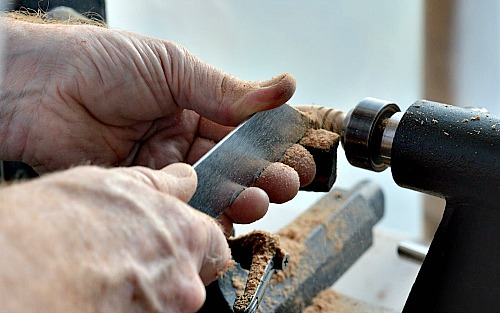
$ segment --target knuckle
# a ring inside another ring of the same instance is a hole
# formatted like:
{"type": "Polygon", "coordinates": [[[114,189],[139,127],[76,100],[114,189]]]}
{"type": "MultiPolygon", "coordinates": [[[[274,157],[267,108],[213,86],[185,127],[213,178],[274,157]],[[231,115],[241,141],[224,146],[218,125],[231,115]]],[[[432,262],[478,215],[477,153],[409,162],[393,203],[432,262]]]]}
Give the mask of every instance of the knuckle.
{"type": "Polygon", "coordinates": [[[176,288],[177,292],[177,298],[179,299],[179,303],[181,311],[188,312],[196,312],[202,307],[206,297],[206,292],[204,286],[201,282],[198,273],[193,271],[188,277],[180,282],[176,288]]]}

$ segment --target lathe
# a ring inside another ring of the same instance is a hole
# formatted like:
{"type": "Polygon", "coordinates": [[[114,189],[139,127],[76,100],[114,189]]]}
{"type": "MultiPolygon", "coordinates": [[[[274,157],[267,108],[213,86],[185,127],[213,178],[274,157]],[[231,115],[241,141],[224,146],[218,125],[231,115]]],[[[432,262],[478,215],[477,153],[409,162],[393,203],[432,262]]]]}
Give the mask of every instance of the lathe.
{"type": "MultiPolygon", "coordinates": [[[[500,119],[479,108],[463,108],[427,101],[417,101],[403,113],[395,103],[367,97],[347,114],[331,109],[312,107],[306,112],[316,112],[312,119],[286,105],[277,109],[257,114],[228,137],[216,150],[224,151],[224,145],[230,147],[242,138],[252,137],[253,130],[258,124],[260,137],[266,137],[266,125],[273,125],[272,119],[290,115],[290,124],[306,123],[297,130],[295,126],[274,143],[273,155],[262,156],[267,162],[280,160],[278,150],[284,150],[288,140],[299,140],[307,127],[323,128],[339,133],[348,161],[354,166],[378,172],[391,167],[394,180],[400,186],[445,198],[447,203],[442,220],[405,305],[404,312],[456,311],[500,311],[500,291],[497,285],[500,280],[500,267],[496,264],[500,253],[498,241],[500,231],[500,119]]],[[[239,260],[240,264],[207,288],[207,302],[202,312],[256,312],[260,304],[260,312],[301,312],[320,291],[331,286],[354,261],[370,246],[372,239],[371,229],[383,214],[383,196],[380,188],[369,182],[362,182],[350,191],[333,190],[296,220],[278,233],[287,241],[292,239],[301,246],[298,254],[270,259],[257,288],[246,307],[234,309],[239,282],[245,282],[252,258],[248,254],[239,260]],[[271,279],[272,273],[284,268],[285,263],[295,264],[290,273],[280,275],[281,279],[271,279]],[[290,234],[290,228],[302,227],[302,235],[290,234]]],[[[336,174],[336,144],[327,151],[311,151],[318,164],[318,177],[308,190],[323,191],[332,187],[336,174]]],[[[237,180],[239,173],[232,177],[223,177],[222,181],[233,180],[239,187],[242,182],[237,180]]],[[[231,196],[238,189],[233,185],[228,189],[218,188],[231,196]]],[[[195,207],[201,207],[195,194],[191,204],[195,207]]],[[[261,143],[256,143],[258,150],[270,142],[266,139],[261,143]]],[[[203,172],[198,169],[202,184],[205,178],[203,172]]],[[[203,210],[208,214],[217,215],[217,211],[203,210]]],[[[246,144],[253,144],[250,138],[246,144]]]]}

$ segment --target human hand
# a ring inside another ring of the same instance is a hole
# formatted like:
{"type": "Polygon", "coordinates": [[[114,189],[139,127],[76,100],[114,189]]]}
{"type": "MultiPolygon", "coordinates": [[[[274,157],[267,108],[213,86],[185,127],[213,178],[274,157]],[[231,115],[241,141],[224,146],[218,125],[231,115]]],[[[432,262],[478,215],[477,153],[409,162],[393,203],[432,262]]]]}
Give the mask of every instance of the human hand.
{"type": "MultiPolygon", "coordinates": [[[[88,26],[40,25],[8,20],[5,35],[7,42],[5,77],[0,90],[0,159],[24,161],[42,173],[87,163],[111,166],[144,165],[156,169],[180,161],[193,163],[235,126],[253,113],[281,105],[292,96],[296,82],[287,74],[262,83],[241,81],[207,65],[176,44],[133,34],[88,26]]],[[[144,310],[195,311],[203,301],[204,291],[198,277],[205,283],[215,278],[215,272],[227,258],[211,220],[187,207],[184,196],[178,194],[166,221],[156,222],[160,214],[154,209],[165,203],[158,196],[148,197],[137,184],[151,185],[159,189],[142,168],[106,170],[106,175],[93,172],[105,170],[91,167],[71,170],[75,180],[62,179],[57,173],[29,183],[24,192],[18,184],[1,191],[3,197],[19,208],[34,207],[21,210],[0,222],[0,228],[8,233],[0,274],[9,283],[2,302],[7,311],[22,310],[24,304],[40,310],[75,311],[77,302],[86,310],[98,307],[107,312],[111,308],[121,311],[135,310],[144,305],[144,310]],[[104,179],[111,171],[118,182],[113,188],[99,188],[115,179],[104,179]],[[88,208],[102,202],[111,204],[93,214],[88,208]],[[186,236],[179,253],[171,245],[186,236]],[[173,284],[164,285],[166,273],[173,275],[173,284]],[[14,302],[16,293],[31,301],[14,302]],[[49,181],[54,188],[49,190],[38,184],[49,181]],[[207,229],[201,239],[195,236],[200,228],[207,229]],[[181,274],[175,271],[177,264],[186,269],[181,274]],[[142,238],[155,238],[145,246],[142,238]],[[41,203],[52,210],[38,209],[41,203]],[[26,280],[33,282],[25,289],[26,280]],[[112,201],[103,201],[107,194],[112,201]],[[74,199],[74,191],[81,195],[74,199]]],[[[220,219],[227,232],[234,222],[250,222],[261,217],[267,209],[269,193],[272,199],[298,178],[296,172],[274,175],[276,184],[264,184],[246,189],[220,219]]],[[[293,198],[297,189],[286,192],[293,198]]]]}
{"type": "Polygon", "coordinates": [[[186,203],[196,189],[196,175],[190,166],[183,164],[173,164],[159,171],[141,167],[106,169],[91,166],[79,167],[26,182],[0,188],[0,239],[3,247],[0,256],[0,312],[78,312],[82,311],[117,312],[195,312],[203,305],[205,294],[204,285],[214,280],[225,267],[230,255],[225,237],[213,219],[189,207],[186,203]]]}
{"type": "MultiPolygon", "coordinates": [[[[93,164],[109,166],[143,165],[155,169],[177,162],[193,163],[210,149],[239,123],[255,112],[273,108],[286,102],[295,91],[295,80],[287,73],[262,83],[242,81],[206,64],[175,43],[110,29],[80,25],[35,24],[7,19],[5,32],[7,45],[5,76],[2,86],[0,124],[0,159],[22,161],[31,165],[40,173],[61,169],[80,164],[93,164]]],[[[220,219],[229,232],[233,222],[249,223],[263,216],[269,204],[268,193],[272,200],[276,194],[288,195],[287,201],[296,194],[299,188],[289,182],[296,180],[296,175],[290,173],[280,176],[282,184],[254,187],[247,189],[220,219]],[[293,185],[293,190],[282,190],[293,185]]]]}
{"type": "Polygon", "coordinates": [[[6,44],[6,66],[1,98],[3,134],[9,135],[2,144],[2,159],[24,161],[41,173],[87,163],[110,166],[141,165],[157,169],[176,162],[193,163],[231,130],[235,126],[255,112],[273,108],[286,102],[294,92],[295,80],[286,74],[265,82],[245,82],[216,69],[201,61],[182,47],[174,43],[130,33],[93,26],[45,24],[40,25],[7,19],[6,44]]]}

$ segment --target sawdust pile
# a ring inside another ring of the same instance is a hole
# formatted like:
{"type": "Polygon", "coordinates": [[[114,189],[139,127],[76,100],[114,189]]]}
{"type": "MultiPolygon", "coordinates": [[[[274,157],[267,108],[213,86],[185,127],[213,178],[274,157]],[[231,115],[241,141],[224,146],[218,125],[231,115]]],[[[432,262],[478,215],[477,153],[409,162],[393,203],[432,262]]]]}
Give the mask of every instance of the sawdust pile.
{"type": "MultiPolygon", "coordinates": [[[[247,308],[249,303],[254,295],[261,280],[265,272],[266,267],[270,260],[276,256],[284,258],[285,252],[280,245],[280,240],[278,236],[264,231],[257,230],[245,235],[236,238],[232,238],[228,240],[231,247],[231,250],[236,259],[247,257],[250,252],[252,254],[250,269],[245,288],[244,293],[237,297],[233,309],[243,311],[247,308]]],[[[242,284],[239,280],[233,280],[233,286],[241,288],[242,284]]]]}
{"type": "Polygon", "coordinates": [[[301,145],[322,150],[328,150],[332,147],[334,147],[336,143],[338,143],[340,136],[337,134],[324,129],[309,129],[301,140],[300,143],[301,145]]]}

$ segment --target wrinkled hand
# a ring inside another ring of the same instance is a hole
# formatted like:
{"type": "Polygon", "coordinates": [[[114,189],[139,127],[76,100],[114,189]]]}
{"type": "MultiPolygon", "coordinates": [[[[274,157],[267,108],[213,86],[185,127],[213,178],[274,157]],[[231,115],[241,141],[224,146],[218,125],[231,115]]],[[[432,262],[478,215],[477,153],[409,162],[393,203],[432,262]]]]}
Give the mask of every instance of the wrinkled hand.
{"type": "Polygon", "coordinates": [[[23,130],[9,138],[8,151],[40,172],[50,171],[88,162],[100,165],[143,165],[157,169],[174,162],[193,162],[229,131],[221,125],[235,126],[253,113],[283,104],[294,92],[295,82],[289,75],[283,75],[263,83],[242,81],[204,63],[175,43],[124,32],[91,26],[41,25],[13,21],[8,23],[6,77],[2,89],[5,97],[2,118],[8,121],[8,131],[23,130]]]}
{"type": "MultiPolygon", "coordinates": [[[[92,26],[40,25],[6,19],[6,57],[5,78],[0,89],[0,159],[24,161],[41,173],[81,164],[93,164],[109,166],[143,165],[155,169],[177,162],[193,163],[211,148],[235,126],[255,112],[273,108],[285,103],[295,91],[295,80],[290,76],[285,74],[265,82],[245,82],[216,69],[201,61],[182,47],[174,43],[130,33],[92,26]]],[[[236,202],[221,219],[225,226],[234,222],[251,222],[265,215],[269,201],[268,197],[260,188],[249,188],[242,196],[247,200],[236,202]]],[[[268,194],[281,192],[279,185],[264,188],[268,194]]]]}
{"type": "Polygon", "coordinates": [[[196,176],[191,166],[183,164],[174,164],[160,171],[139,167],[112,169],[93,167],[80,167],[0,189],[0,240],[2,247],[0,259],[0,311],[5,312],[141,312],[194,312],[203,305],[205,294],[204,285],[212,281],[225,267],[230,255],[224,235],[213,219],[189,207],[186,203],[196,189],[196,176]]]}

